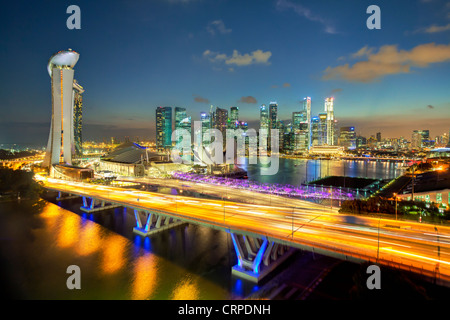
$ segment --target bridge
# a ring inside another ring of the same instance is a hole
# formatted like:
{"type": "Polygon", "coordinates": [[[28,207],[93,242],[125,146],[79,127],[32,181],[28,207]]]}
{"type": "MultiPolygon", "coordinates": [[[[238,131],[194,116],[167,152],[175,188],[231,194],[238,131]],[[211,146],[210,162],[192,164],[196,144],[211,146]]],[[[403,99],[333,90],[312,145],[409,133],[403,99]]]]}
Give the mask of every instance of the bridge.
{"type": "Polygon", "coordinates": [[[237,265],[232,268],[232,273],[255,282],[259,281],[285,259],[293,249],[300,249],[355,262],[367,261],[419,273],[443,285],[450,286],[450,227],[378,218],[372,218],[338,214],[331,208],[305,201],[300,205],[296,199],[296,206],[262,206],[222,200],[212,200],[171,195],[48,178],[42,181],[45,188],[59,192],[60,199],[64,199],[64,195],[83,197],[83,210],[92,213],[116,206],[123,206],[133,210],[136,221],[134,232],[143,236],[150,236],[154,233],[184,223],[196,224],[224,231],[230,233],[237,256],[237,265]]]}

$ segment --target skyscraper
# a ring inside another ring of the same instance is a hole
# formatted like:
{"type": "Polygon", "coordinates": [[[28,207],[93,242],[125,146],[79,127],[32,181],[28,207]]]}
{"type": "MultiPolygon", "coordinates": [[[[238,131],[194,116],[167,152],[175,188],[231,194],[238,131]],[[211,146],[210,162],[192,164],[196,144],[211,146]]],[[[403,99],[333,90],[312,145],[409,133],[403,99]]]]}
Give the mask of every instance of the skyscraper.
{"type": "MultiPolygon", "coordinates": [[[[175,130],[186,130],[191,136],[191,117],[188,117],[186,113],[186,109],[184,108],[179,107],[175,107],[175,117],[174,115],[175,121],[175,130]]],[[[176,143],[177,147],[183,137],[181,136],[183,135],[177,134],[175,138],[176,143]]],[[[174,131],[177,132],[179,131],[174,131]]]]}
{"type": "Polygon", "coordinates": [[[429,142],[429,130],[414,130],[412,136],[411,147],[414,149],[420,149],[424,147],[428,146],[429,142]]]}
{"type": "Polygon", "coordinates": [[[78,53],[70,49],[67,51],[61,51],[53,55],[49,60],[47,68],[49,74],[51,78],[52,100],[52,117],[49,137],[47,146],[47,150],[43,164],[46,167],[50,167],[54,164],[58,164],[62,162],[71,165],[72,163],[72,154],[74,150],[74,130],[73,126],[74,114],[74,92],[73,88],[74,72],[73,68],[76,64],[79,58],[78,53]]]}
{"type": "Polygon", "coordinates": [[[213,128],[218,130],[222,133],[223,143],[224,148],[226,144],[226,132],[228,121],[228,110],[217,107],[216,106],[216,111],[212,114],[214,114],[214,119],[213,128]]]}
{"type": "Polygon", "coordinates": [[[315,146],[319,145],[319,117],[312,117],[311,120],[311,146],[315,146]]]}
{"type": "Polygon", "coordinates": [[[309,150],[311,146],[312,142],[311,144],[311,98],[309,97],[305,97],[303,103],[303,108],[306,112],[307,130],[307,149],[309,150]]]}
{"type": "Polygon", "coordinates": [[[83,102],[82,95],[84,92],[84,88],[78,84],[77,80],[74,80],[73,85],[73,92],[74,96],[73,103],[73,124],[74,134],[73,133],[74,140],[74,150],[76,156],[81,157],[83,152],[82,149],[82,112],[83,102]]]}
{"type": "Polygon", "coordinates": [[[327,114],[325,113],[319,113],[318,118],[319,116],[318,125],[318,145],[326,145],[327,143],[327,114]]]}
{"type": "Polygon", "coordinates": [[[177,107],[175,107],[175,116],[174,114],[175,120],[175,130],[179,128],[180,128],[180,122],[187,117],[186,110],[185,108],[177,107]]]}
{"type": "Polygon", "coordinates": [[[326,121],[327,129],[327,144],[330,145],[335,145],[335,136],[334,115],[334,99],[335,98],[331,97],[325,99],[325,111],[327,115],[326,121]]]}
{"type": "Polygon", "coordinates": [[[172,107],[163,107],[161,106],[156,108],[156,146],[158,151],[162,151],[172,146],[171,138],[172,132],[172,107]]]}
{"type": "Polygon", "coordinates": [[[277,119],[278,119],[277,115],[278,107],[277,102],[270,102],[269,107],[269,123],[270,129],[277,129],[277,119]]]}
{"type": "Polygon", "coordinates": [[[230,128],[238,128],[239,126],[239,108],[237,107],[231,107],[230,110],[230,128]]]}
{"type": "Polygon", "coordinates": [[[262,104],[260,107],[260,128],[265,129],[269,129],[269,114],[266,105],[262,104]]]}
{"type": "Polygon", "coordinates": [[[344,147],[345,149],[349,149],[351,150],[356,148],[356,135],[355,128],[353,127],[341,127],[340,130],[339,141],[339,145],[344,147]]]}

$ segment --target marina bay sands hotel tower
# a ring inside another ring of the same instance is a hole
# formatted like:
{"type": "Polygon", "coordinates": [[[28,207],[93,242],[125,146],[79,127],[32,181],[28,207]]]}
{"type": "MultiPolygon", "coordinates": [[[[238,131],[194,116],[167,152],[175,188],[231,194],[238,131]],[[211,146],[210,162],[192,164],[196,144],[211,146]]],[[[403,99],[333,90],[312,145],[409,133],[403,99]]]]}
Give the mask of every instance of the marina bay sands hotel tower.
{"type": "Polygon", "coordinates": [[[65,51],[61,51],[53,55],[49,60],[47,68],[51,79],[52,105],[52,115],[49,139],[48,138],[47,151],[44,160],[43,165],[50,168],[56,164],[63,164],[72,165],[72,156],[75,152],[74,135],[74,96],[79,86],[74,80],[74,67],[79,58],[79,54],[71,49],[65,51]]]}

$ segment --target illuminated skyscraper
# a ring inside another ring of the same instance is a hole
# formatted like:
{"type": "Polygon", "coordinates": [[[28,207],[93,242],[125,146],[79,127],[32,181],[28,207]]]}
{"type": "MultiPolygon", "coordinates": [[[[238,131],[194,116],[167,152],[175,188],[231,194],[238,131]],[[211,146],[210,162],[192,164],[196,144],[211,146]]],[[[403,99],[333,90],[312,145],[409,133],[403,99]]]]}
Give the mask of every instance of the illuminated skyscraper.
{"type": "Polygon", "coordinates": [[[239,126],[239,108],[237,107],[231,107],[230,110],[230,128],[238,128],[239,126]]]}
{"type": "Polygon", "coordinates": [[[74,72],[73,68],[79,59],[78,53],[70,49],[67,51],[61,51],[52,56],[49,60],[47,68],[49,74],[51,78],[52,100],[52,115],[50,131],[47,147],[47,151],[43,163],[44,167],[50,167],[55,164],[65,163],[71,165],[72,163],[72,155],[74,151],[74,92],[73,88],[74,84],[74,72]]]}
{"type": "Polygon", "coordinates": [[[177,107],[175,107],[175,130],[180,128],[180,122],[187,117],[186,110],[185,108],[177,107]]]}
{"type": "Polygon", "coordinates": [[[269,129],[269,114],[266,105],[262,104],[260,107],[260,128],[265,129],[269,129]]]}
{"type": "Polygon", "coordinates": [[[73,86],[73,92],[74,96],[73,103],[73,126],[74,132],[73,136],[74,138],[74,147],[76,156],[81,157],[83,153],[82,146],[82,112],[83,102],[82,95],[84,92],[84,88],[74,79],[73,86]]]}
{"type": "Polygon", "coordinates": [[[319,116],[318,125],[318,145],[326,145],[327,143],[327,114],[325,113],[319,113],[318,118],[319,116]]]}
{"type": "Polygon", "coordinates": [[[172,107],[163,107],[161,106],[156,109],[156,146],[158,151],[163,151],[164,149],[171,148],[172,144],[171,138],[172,132],[172,107]]]}
{"type": "Polygon", "coordinates": [[[334,108],[333,104],[334,102],[334,98],[332,97],[330,98],[326,98],[325,101],[325,111],[327,115],[326,121],[327,129],[327,144],[330,145],[335,145],[335,139],[334,112],[334,108]]]}
{"type": "Polygon", "coordinates": [[[343,148],[348,149],[352,150],[356,148],[356,135],[355,128],[353,127],[340,127],[339,145],[345,147],[343,148]]]}
{"type": "Polygon", "coordinates": [[[412,139],[411,146],[413,149],[420,149],[424,147],[427,147],[429,143],[429,130],[414,130],[412,135],[412,139]]]}
{"type": "Polygon", "coordinates": [[[312,142],[311,144],[311,98],[309,97],[305,97],[303,103],[303,107],[306,113],[307,129],[306,127],[307,133],[307,149],[309,150],[311,146],[312,142]]]}
{"type": "MultiPolygon", "coordinates": [[[[191,134],[191,117],[188,117],[186,113],[186,109],[184,108],[179,107],[175,107],[175,130],[181,129],[188,131],[189,135],[191,134]]],[[[177,135],[175,139],[177,146],[181,140],[181,135],[177,135]]]]}
{"type": "Polygon", "coordinates": [[[270,129],[277,129],[277,115],[278,107],[277,102],[270,102],[269,107],[269,123],[270,129]]]}
{"type": "Polygon", "coordinates": [[[311,120],[311,146],[315,146],[319,145],[319,117],[312,117],[311,120]]]}

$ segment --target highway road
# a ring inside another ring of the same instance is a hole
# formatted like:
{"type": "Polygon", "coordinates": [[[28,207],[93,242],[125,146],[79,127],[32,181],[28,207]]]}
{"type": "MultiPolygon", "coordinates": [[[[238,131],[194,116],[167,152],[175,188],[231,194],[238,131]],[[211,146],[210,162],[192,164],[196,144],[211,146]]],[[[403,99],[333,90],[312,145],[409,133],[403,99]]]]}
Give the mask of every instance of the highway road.
{"type": "Polygon", "coordinates": [[[314,247],[316,252],[334,256],[376,261],[421,273],[446,281],[450,281],[450,228],[444,226],[377,218],[372,218],[338,214],[336,210],[306,201],[295,200],[302,205],[293,207],[256,205],[223,200],[212,200],[172,195],[76,182],[72,182],[49,178],[42,181],[47,188],[93,197],[136,208],[163,211],[173,216],[192,223],[200,223],[215,228],[248,234],[255,234],[267,237],[272,240],[295,247],[308,249],[314,247]]]}

